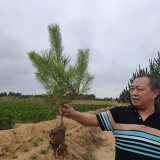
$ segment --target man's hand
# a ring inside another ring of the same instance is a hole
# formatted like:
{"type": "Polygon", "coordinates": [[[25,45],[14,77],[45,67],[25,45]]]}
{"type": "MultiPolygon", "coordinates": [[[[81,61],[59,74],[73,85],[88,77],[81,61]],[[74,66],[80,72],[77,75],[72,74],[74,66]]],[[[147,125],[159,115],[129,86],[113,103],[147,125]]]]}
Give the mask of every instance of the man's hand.
{"type": "Polygon", "coordinates": [[[99,126],[99,123],[97,117],[96,119],[96,115],[89,114],[85,113],[83,113],[76,111],[69,105],[65,104],[62,109],[62,107],[60,107],[59,111],[62,116],[63,114],[63,118],[64,117],[75,120],[77,122],[85,126],[99,126]]]}
{"type": "Polygon", "coordinates": [[[76,115],[76,112],[70,105],[64,104],[63,109],[61,106],[59,110],[59,111],[62,116],[63,114],[63,118],[64,117],[71,119],[76,115]]]}

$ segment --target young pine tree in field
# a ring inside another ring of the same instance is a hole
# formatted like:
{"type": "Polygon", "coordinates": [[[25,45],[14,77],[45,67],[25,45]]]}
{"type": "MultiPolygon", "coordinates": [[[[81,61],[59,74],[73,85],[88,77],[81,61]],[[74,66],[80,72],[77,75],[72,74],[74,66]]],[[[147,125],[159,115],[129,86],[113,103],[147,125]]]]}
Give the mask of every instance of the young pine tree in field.
{"type": "MultiPolygon", "coordinates": [[[[77,54],[77,58],[75,64],[73,65],[70,64],[71,58],[68,56],[62,54],[63,50],[62,41],[59,25],[55,24],[52,24],[48,26],[49,35],[50,49],[41,52],[41,54],[37,53],[34,51],[29,52],[28,54],[31,61],[36,70],[35,74],[37,79],[43,86],[47,93],[47,102],[54,104],[55,103],[59,104],[63,107],[64,104],[72,100],[76,99],[78,95],[86,92],[90,89],[90,85],[95,77],[88,72],[89,54],[89,49],[79,49],[77,54]]],[[[63,116],[61,116],[61,123],[59,127],[50,130],[51,143],[53,147],[55,156],[64,156],[64,148],[66,148],[64,142],[65,132],[66,128],[63,123],[63,116]]]]}

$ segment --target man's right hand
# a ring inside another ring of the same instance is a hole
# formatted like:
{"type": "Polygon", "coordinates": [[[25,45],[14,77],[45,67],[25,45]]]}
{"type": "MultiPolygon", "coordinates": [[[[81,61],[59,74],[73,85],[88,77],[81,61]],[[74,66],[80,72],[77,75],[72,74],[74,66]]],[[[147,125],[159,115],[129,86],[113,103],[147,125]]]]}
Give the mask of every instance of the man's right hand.
{"type": "Polygon", "coordinates": [[[64,104],[62,109],[62,107],[60,107],[59,111],[62,116],[63,114],[63,118],[64,117],[71,119],[76,115],[76,112],[70,105],[64,104]]]}
{"type": "Polygon", "coordinates": [[[59,110],[59,111],[62,116],[63,114],[63,118],[64,117],[75,120],[77,122],[85,126],[99,126],[99,123],[97,117],[96,119],[96,115],[95,115],[84,113],[79,112],[74,110],[70,105],[64,104],[63,109],[61,106],[59,110]]]}

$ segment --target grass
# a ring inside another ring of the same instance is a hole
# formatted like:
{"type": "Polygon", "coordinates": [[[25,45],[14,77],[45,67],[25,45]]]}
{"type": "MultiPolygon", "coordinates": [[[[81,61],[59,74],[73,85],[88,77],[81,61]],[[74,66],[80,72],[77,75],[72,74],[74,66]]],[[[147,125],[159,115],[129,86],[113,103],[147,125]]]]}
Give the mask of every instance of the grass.
{"type": "Polygon", "coordinates": [[[83,126],[82,126],[78,129],[83,129],[83,126]]]}
{"type": "Polygon", "coordinates": [[[91,151],[92,151],[90,147],[88,148],[86,153],[80,156],[84,159],[82,160],[95,160],[95,158],[92,154],[91,151]]]}
{"type": "Polygon", "coordinates": [[[93,153],[86,153],[80,156],[84,159],[82,160],[95,160],[95,157],[91,154],[93,153]]]}
{"type": "Polygon", "coordinates": [[[43,141],[44,140],[42,136],[41,138],[40,136],[39,141],[43,141]]]}
{"type": "MultiPolygon", "coordinates": [[[[90,139],[86,138],[88,139],[84,140],[85,145],[86,143],[87,148],[86,149],[86,153],[80,156],[84,159],[82,160],[95,160],[95,156],[92,155],[93,149],[93,145],[95,144],[94,139],[93,141],[91,137],[91,139],[89,138],[90,139]]],[[[99,144],[97,143],[97,145],[101,145],[99,144]]]]}
{"type": "Polygon", "coordinates": [[[66,136],[71,136],[73,134],[71,133],[66,133],[66,136]]]}
{"type": "Polygon", "coordinates": [[[49,138],[49,135],[45,135],[45,138],[49,138]]]}
{"type": "Polygon", "coordinates": [[[44,154],[47,152],[47,149],[41,149],[41,152],[39,153],[44,154]]]}
{"type": "Polygon", "coordinates": [[[25,146],[20,149],[24,152],[27,152],[29,149],[29,147],[25,146]]]}
{"type": "Polygon", "coordinates": [[[70,129],[77,127],[77,125],[72,125],[74,126],[70,127],[70,129]]]}
{"type": "Polygon", "coordinates": [[[14,152],[10,157],[13,158],[18,158],[17,154],[16,156],[14,152]]]}
{"type": "Polygon", "coordinates": [[[94,143],[97,148],[100,148],[98,147],[102,144],[100,142],[96,141],[94,143]]]}
{"type": "Polygon", "coordinates": [[[39,141],[37,140],[38,141],[33,141],[32,145],[33,144],[35,146],[39,146],[39,141]]]}
{"type": "Polygon", "coordinates": [[[37,154],[32,154],[31,156],[30,154],[30,159],[36,159],[37,158],[37,154]]]}

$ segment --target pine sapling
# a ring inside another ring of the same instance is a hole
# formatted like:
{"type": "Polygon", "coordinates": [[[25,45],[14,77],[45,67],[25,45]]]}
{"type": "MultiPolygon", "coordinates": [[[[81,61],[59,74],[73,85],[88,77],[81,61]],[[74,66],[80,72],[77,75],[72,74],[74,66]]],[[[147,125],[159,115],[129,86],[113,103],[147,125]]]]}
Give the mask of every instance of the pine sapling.
{"type": "MultiPolygon", "coordinates": [[[[77,55],[77,59],[74,65],[70,65],[71,58],[68,56],[62,54],[63,50],[62,41],[59,25],[55,24],[52,24],[48,26],[49,35],[50,49],[43,51],[41,55],[33,51],[28,53],[30,59],[33,65],[37,69],[35,74],[37,79],[43,86],[47,93],[45,99],[46,103],[55,104],[60,104],[62,108],[66,103],[67,103],[75,99],[77,99],[78,95],[85,93],[90,89],[89,85],[93,82],[94,76],[89,73],[88,71],[89,53],[89,49],[79,49],[77,55]]],[[[49,135],[51,139],[50,143],[54,151],[55,158],[60,156],[64,157],[67,152],[67,147],[65,143],[65,136],[66,128],[63,122],[63,117],[61,114],[61,122],[59,126],[49,131],[49,135]]]]}

